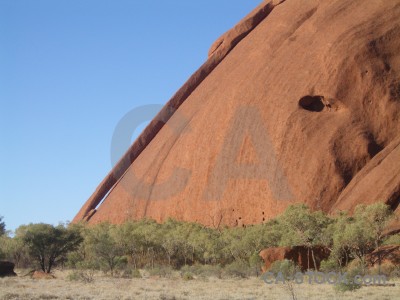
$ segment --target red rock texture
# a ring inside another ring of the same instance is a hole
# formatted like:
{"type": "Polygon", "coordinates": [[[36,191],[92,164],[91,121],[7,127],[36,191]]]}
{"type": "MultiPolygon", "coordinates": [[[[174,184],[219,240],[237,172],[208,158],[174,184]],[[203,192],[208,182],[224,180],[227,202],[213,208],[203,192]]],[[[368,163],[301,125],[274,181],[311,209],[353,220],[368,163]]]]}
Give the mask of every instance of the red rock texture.
{"type": "Polygon", "coordinates": [[[379,263],[379,259],[380,260],[382,265],[382,263],[386,263],[388,262],[396,266],[400,267],[400,246],[398,245],[386,245],[386,246],[379,247],[381,248],[375,250],[371,253],[367,255],[367,261],[371,267],[379,263]]]}
{"type": "Polygon", "coordinates": [[[274,6],[274,1],[268,1],[261,4],[252,12],[247,16],[232,30],[227,32],[224,36],[220,38],[218,44],[213,46],[209,54],[209,58],[188,80],[174,95],[130,147],[124,155],[110,172],[103,180],[92,195],[81,209],[73,221],[88,220],[96,207],[141,153],[148,145],[180,106],[200,84],[214,69],[235,46],[242,39],[270,13],[274,6]]]}
{"type": "Polygon", "coordinates": [[[32,275],[31,276],[32,279],[54,279],[56,278],[53,274],[42,272],[44,271],[34,271],[32,275]]]}
{"type": "MultiPolygon", "coordinates": [[[[106,221],[120,223],[129,219],[152,218],[160,222],[170,217],[186,221],[196,221],[211,226],[222,223],[230,226],[260,223],[280,213],[289,205],[295,203],[306,203],[312,208],[332,212],[341,209],[352,210],[357,204],[384,201],[399,215],[400,183],[400,121],[400,1],[323,0],[296,1],[289,0],[282,2],[264,2],[230,31],[223,35],[211,48],[208,59],[173,97],[139,137],[78,213],[73,222],[87,220],[91,223],[106,221]]],[[[400,230],[400,222],[391,224],[391,231],[400,230]]]]}
{"type": "Polygon", "coordinates": [[[279,261],[286,259],[290,260],[294,262],[299,266],[302,271],[306,271],[308,269],[319,269],[321,261],[328,258],[330,253],[326,248],[321,247],[317,247],[313,248],[314,255],[316,263],[315,267],[313,261],[311,252],[308,248],[301,246],[297,246],[295,247],[277,247],[269,248],[265,249],[260,252],[260,256],[263,260],[264,264],[261,271],[265,272],[269,269],[274,262],[279,261]]]}

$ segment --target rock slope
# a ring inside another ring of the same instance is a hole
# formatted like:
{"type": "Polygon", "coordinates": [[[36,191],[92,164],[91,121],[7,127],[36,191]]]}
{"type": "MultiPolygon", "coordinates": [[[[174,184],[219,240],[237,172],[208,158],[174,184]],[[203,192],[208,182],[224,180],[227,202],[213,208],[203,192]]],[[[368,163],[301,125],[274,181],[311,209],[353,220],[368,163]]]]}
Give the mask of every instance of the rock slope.
{"type": "MultiPolygon", "coordinates": [[[[237,226],[263,222],[283,211],[288,205],[301,202],[330,213],[340,209],[352,210],[358,203],[387,202],[399,216],[400,182],[400,121],[400,1],[322,0],[295,1],[294,0],[264,2],[237,25],[214,43],[209,52],[209,58],[173,97],[139,137],[78,213],[73,222],[88,220],[91,224],[106,220],[117,223],[130,219],[151,218],[162,221],[169,217],[216,226],[222,224],[237,226]]],[[[399,231],[400,224],[395,222],[391,228],[399,231]]]]}

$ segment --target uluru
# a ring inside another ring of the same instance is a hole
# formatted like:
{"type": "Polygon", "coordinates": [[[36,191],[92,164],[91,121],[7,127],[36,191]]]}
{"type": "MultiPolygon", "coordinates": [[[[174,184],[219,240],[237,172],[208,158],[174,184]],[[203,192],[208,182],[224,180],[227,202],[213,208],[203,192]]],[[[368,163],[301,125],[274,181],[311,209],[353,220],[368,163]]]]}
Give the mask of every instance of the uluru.
{"type": "MultiPolygon", "coordinates": [[[[75,217],[73,222],[86,221],[93,224],[105,221],[116,223],[147,218],[161,222],[171,217],[179,220],[196,222],[215,227],[219,225],[240,226],[265,222],[281,213],[291,204],[304,203],[313,209],[331,213],[341,210],[351,211],[359,204],[386,202],[399,217],[400,185],[400,1],[323,0],[287,1],[264,1],[234,27],[219,38],[211,47],[206,61],[175,94],[135,141],[90,197],[75,217]]],[[[394,221],[389,228],[393,231],[400,231],[400,222],[394,221]]]]}

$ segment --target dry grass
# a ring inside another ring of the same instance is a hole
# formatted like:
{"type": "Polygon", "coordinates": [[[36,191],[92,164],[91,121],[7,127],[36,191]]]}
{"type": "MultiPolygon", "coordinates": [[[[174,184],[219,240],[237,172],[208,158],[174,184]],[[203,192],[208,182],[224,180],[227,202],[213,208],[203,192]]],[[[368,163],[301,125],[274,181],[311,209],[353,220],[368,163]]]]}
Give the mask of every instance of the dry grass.
{"type": "MultiPolygon", "coordinates": [[[[92,283],[86,283],[67,280],[69,271],[55,272],[57,279],[35,280],[28,277],[4,278],[0,279],[0,299],[91,299],[166,299],[244,299],[290,299],[289,295],[282,285],[267,285],[260,278],[238,279],[197,278],[189,281],[182,280],[177,273],[171,278],[159,278],[146,276],[140,279],[109,278],[97,273],[95,279],[92,283]]],[[[393,287],[365,287],[354,292],[336,293],[331,285],[313,285],[305,284],[295,286],[295,292],[298,299],[375,299],[383,300],[400,299],[400,281],[393,287]]]]}

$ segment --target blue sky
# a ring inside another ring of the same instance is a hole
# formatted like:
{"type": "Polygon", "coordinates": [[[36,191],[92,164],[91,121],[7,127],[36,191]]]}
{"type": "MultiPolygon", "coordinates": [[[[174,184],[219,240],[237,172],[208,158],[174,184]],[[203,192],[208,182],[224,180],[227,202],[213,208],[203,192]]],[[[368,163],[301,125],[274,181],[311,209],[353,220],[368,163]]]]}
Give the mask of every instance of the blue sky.
{"type": "Polygon", "coordinates": [[[71,220],[99,183],[111,168],[110,150],[112,134],[119,120],[129,111],[137,106],[156,103],[164,104],[197,68],[206,60],[211,43],[259,4],[262,0],[204,0],[200,1],[168,0],[117,0],[56,0],[0,0],[0,215],[4,217],[8,229],[12,230],[22,224],[33,222],[55,223],[71,220]]]}

